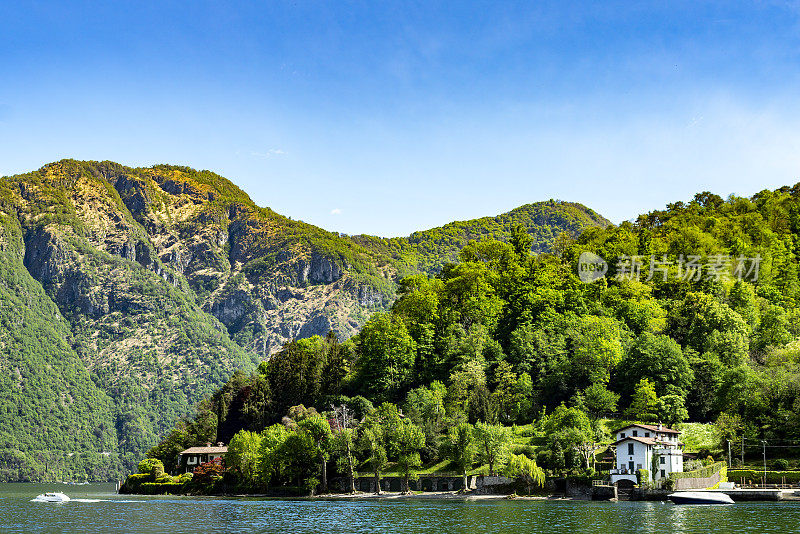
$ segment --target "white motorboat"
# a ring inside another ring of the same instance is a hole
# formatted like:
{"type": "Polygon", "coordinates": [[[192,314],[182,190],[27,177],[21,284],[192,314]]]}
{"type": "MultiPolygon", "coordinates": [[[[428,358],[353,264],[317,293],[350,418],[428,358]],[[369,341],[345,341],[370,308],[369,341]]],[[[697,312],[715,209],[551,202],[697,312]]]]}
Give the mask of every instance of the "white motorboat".
{"type": "Polygon", "coordinates": [[[41,494],[34,498],[31,502],[53,502],[57,503],[62,502],[67,502],[71,500],[66,494],[58,492],[49,492],[47,493],[41,494]]]}
{"type": "Polygon", "coordinates": [[[681,492],[677,492],[667,496],[674,504],[734,504],[733,499],[728,495],[722,492],[704,491],[691,492],[689,491],[685,491],[681,492]]]}

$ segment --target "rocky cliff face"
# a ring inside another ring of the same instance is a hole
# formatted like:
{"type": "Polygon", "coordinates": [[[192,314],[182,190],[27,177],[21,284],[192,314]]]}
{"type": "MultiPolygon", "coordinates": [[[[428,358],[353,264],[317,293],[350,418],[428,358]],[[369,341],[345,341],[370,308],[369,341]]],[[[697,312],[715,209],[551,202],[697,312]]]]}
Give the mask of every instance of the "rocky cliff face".
{"type": "MultiPolygon", "coordinates": [[[[448,243],[459,242],[482,233],[460,222],[458,239],[442,235],[453,230],[433,230],[438,239],[393,240],[343,237],[256,206],[247,195],[230,182],[210,172],[166,165],[135,169],[109,162],[80,162],[66,159],[31,173],[0,179],[0,253],[8,252],[56,310],[60,323],[69,327],[74,359],[114,404],[114,419],[102,424],[115,429],[119,452],[133,459],[235,369],[256,365],[291,339],[327,334],[332,329],[342,340],[355,334],[372,312],[391,306],[398,277],[419,270],[433,270],[445,260],[431,260],[448,243]]],[[[14,286],[17,274],[0,281],[0,320],[12,304],[2,302],[2,284],[14,286]]],[[[501,222],[496,227],[506,232],[509,224],[501,222]]],[[[457,249],[447,249],[448,260],[457,249]]]]}

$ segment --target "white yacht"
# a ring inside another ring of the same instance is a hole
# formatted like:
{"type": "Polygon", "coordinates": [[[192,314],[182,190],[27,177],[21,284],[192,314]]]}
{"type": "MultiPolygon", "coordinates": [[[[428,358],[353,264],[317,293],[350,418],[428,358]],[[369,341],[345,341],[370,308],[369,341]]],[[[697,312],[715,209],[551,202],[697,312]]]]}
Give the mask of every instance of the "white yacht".
{"type": "Polygon", "coordinates": [[[674,504],[734,504],[734,502],[730,496],[722,492],[704,491],[698,491],[694,492],[686,491],[682,491],[668,495],[668,497],[674,504]]]}

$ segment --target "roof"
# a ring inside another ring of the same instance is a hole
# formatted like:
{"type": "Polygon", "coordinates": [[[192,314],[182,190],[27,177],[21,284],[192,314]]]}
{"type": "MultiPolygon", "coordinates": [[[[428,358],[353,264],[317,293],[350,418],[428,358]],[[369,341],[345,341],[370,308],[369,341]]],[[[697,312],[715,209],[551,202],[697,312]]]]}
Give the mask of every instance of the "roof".
{"type": "Polygon", "coordinates": [[[645,429],[654,432],[659,432],[673,434],[681,434],[681,431],[676,430],[662,426],[660,429],[658,425],[636,424],[630,424],[626,426],[618,429],[614,431],[615,433],[629,428],[636,427],[645,429]]]}
{"type": "Polygon", "coordinates": [[[198,446],[189,448],[179,453],[180,455],[191,454],[212,454],[227,453],[229,447],[225,446],[198,446]]]}
{"type": "Polygon", "coordinates": [[[634,441],[649,445],[655,445],[659,443],[651,438],[628,436],[615,442],[614,445],[617,445],[623,442],[631,440],[634,441]]]}

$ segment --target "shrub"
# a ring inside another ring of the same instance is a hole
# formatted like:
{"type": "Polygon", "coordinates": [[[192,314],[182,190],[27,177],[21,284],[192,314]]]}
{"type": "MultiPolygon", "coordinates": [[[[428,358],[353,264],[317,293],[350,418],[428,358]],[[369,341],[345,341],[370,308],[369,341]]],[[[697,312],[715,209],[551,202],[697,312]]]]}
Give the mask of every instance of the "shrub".
{"type": "Polygon", "coordinates": [[[140,493],[149,495],[182,493],[184,488],[183,484],[172,482],[161,483],[151,482],[146,482],[140,486],[139,491],[140,493]]]}
{"type": "Polygon", "coordinates": [[[139,462],[138,467],[139,472],[143,474],[148,474],[152,476],[154,480],[164,475],[165,471],[164,466],[161,460],[153,458],[147,458],[139,462]]]}
{"type": "Polygon", "coordinates": [[[776,459],[773,465],[775,470],[778,471],[784,471],[788,469],[789,465],[789,464],[788,460],[784,459],[776,459]]]}

